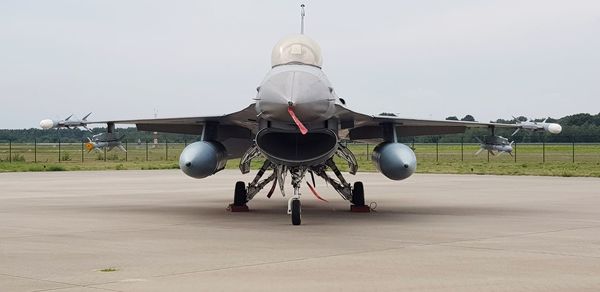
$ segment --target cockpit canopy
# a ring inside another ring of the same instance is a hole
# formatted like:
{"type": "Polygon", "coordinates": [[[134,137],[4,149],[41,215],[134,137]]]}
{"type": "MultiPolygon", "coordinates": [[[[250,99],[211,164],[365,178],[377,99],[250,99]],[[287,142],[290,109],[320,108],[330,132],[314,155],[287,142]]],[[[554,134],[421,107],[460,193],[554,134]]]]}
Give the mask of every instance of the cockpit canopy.
{"type": "Polygon", "coordinates": [[[272,67],[285,64],[303,64],[322,67],[322,58],[320,46],[312,39],[304,35],[300,34],[301,35],[292,35],[284,38],[277,43],[273,49],[272,54],[272,67]]]}

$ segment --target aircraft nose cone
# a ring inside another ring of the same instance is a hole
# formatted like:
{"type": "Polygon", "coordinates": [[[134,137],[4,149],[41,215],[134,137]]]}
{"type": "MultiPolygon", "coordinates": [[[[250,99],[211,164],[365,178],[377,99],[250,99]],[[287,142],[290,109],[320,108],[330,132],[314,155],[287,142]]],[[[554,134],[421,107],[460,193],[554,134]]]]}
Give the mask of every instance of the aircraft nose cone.
{"type": "Polygon", "coordinates": [[[293,122],[287,110],[289,106],[293,106],[295,113],[300,120],[307,123],[321,121],[329,119],[333,113],[334,108],[332,95],[329,88],[319,77],[307,72],[297,71],[287,71],[274,75],[263,83],[260,87],[257,104],[257,111],[264,119],[283,122],[293,122]]]}

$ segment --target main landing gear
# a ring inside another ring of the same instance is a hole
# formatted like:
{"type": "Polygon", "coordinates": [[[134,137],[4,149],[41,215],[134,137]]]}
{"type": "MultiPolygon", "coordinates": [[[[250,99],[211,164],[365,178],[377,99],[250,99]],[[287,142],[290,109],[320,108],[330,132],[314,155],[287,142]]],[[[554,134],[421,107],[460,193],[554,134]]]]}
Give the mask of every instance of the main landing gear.
{"type": "Polygon", "coordinates": [[[244,182],[242,181],[238,181],[235,186],[234,193],[234,202],[228,206],[228,210],[232,212],[247,212],[250,210],[249,209],[246,203],[248,202],[246,186],[244,182]]]}
{"type": "Polygon", "coordinates": [[[352,198],[351,203],[352,201],[351,210],[353,212],[370,212],[371,210],[369,206],[365,205],[364,190],[363,183],[359,181],[354,183],[354,186],[352,190],[352,198]]]}

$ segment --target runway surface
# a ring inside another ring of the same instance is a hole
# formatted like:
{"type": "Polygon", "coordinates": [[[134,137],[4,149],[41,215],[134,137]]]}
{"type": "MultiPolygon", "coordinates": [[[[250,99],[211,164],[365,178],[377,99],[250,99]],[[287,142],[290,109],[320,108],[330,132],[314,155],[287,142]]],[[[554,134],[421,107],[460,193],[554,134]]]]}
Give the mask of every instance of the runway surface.
{"type": "Polygon", "coordinates": [[[234,181],[252,179],[229,169],[205,180],[190,179],[177,170],[162,171],[127,171],[0,174],[0,291],[265,291],[416,291],[600,291],[600,179],[579,178],[448,175],[416,175],[405,181],[393,182],[376,173],[360,174],[348,179],[365,181],[367,202],[377,202],[376,212],[366,214],[350,213],[348,204],[322,182],[317,180],[317,188],[331,203],[318,202],[304,187],[302,226],[292,226],[286,212],[287,202],[277,193],[269,200],[262,191],[250,204],[250,213],[229,213],[224,209],[232,199],[234,181]]]}

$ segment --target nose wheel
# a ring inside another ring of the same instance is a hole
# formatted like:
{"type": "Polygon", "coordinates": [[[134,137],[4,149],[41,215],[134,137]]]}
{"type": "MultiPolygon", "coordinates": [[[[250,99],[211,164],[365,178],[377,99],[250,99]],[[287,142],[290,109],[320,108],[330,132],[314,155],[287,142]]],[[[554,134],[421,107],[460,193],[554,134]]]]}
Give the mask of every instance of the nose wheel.
{"type": "Polygon", "coordinates": [[[299,199],[297,198],[291,198],[289,204],[289,212],[291,215],[292,224],[295,225],[300,225],[301,223],[301,203],[299,199]]]}
{"type": "Polygon", "coordinates": [[[294,189],[294,193],[292,197],[288,200],[288,212],[291,216],[293,226],[294,225],[301,225],[301,216],[300,187],[300,183],[303,177],[306,172],[306,169],[294,169],[291,171],[292,175],[292,185],[294,189]]]}
{"type": "Polygon", "coordinates": [[[298,185],[294,187],[294,196],[289,199],[288,204],[288,214],[291,215],[292,223],[294,225],[300,225],[301,223],[301,203],[300,198],[299,185],[298,185]]]}

